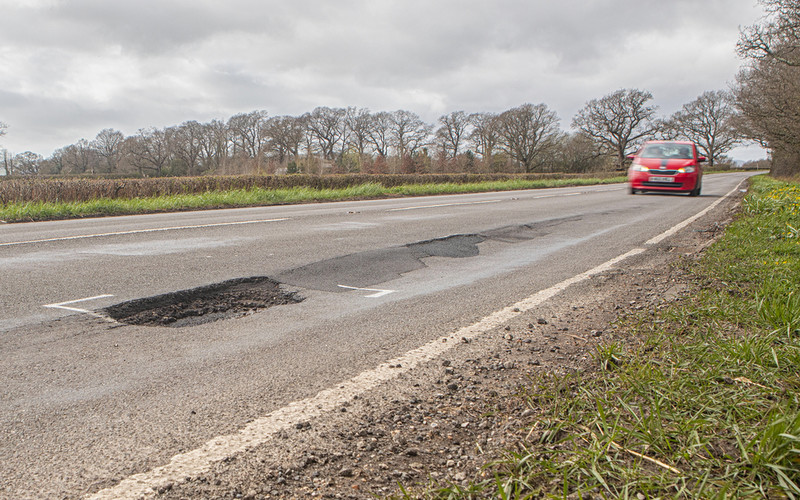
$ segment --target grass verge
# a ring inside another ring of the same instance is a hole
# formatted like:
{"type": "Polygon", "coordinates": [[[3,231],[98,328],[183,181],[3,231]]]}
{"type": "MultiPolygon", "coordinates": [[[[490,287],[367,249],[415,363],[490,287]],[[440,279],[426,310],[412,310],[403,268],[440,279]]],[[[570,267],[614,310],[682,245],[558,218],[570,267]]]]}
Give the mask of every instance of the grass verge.
{"type": "Polygon", "coordinates": [[[536,498],[800,498],[800,247],[800,184],[755,177],[739,218],[727,228],[724,237],[708,249],[698,264],[691,264],[697,287],[693,297],[661,309],[626,317],[616,327],[629,341],[605,343],[595,351],[595,369],[565,378],[541,377],[534,380],[524,397],[539,416],[526,442],[486,467],[493,479],[468,485],[432,486],[423,491],[405,492],[400,498],[454,499],[461,498],[531,499],[536,498]]]}
{"type": "Polygon", "coordinates": [[[515,179],[502,181],[457,184],[446,183],[415,184],[387,187],[373,183],[337,189],[319,189],[307,187],[297,187],[285,189],[271,189],[257,188],[223,191],[210,191],[198,194],[189,194],[127,199],[103,198],[82,202],[43,202],[9,203],[0,207],[0,221],[11,222],[33,221],[89,217],[192,210],[288,204],[312,202],[369,199],[403,196],[416,196],[516,190],[616,183],[625,181],[624,177],[607,178],[583,178],[532,180],[515,179]]]}

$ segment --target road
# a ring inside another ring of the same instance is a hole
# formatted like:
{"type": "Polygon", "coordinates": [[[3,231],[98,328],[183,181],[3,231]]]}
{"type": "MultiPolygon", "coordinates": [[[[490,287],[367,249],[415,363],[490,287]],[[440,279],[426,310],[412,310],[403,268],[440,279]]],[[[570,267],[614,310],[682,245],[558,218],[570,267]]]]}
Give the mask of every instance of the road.
{"type": "Polygon", "coordinates": [[[631,195],[620,185],[194,212],[7,225],[0,226],[0,372],[4,383],[0,394],[0,498],[79,497],[111,486],[128,477],[169,462],[172,456],[193,450],[217,436],[231,434],[256,419],[329,388],[544,289],[624,253],[704,209],[739,186],[748,174],[706,175],[703,196],[631,195]],[[253,276],[274,278],[303,300],[239,317],[183,327],[127,325],[108,319],[103,308],[124,302],[253,276]]]}

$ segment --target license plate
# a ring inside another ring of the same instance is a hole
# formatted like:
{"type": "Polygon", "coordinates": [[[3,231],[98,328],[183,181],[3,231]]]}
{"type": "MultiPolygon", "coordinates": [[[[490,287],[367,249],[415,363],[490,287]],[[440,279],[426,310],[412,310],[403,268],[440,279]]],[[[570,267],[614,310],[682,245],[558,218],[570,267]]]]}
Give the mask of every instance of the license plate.
{"type": "Polygon", "coordinates": [[[672,177],[651,176],[649,179],[650,182],[664,182],[668,183],[675,182],[674,178],[672,177]]]}

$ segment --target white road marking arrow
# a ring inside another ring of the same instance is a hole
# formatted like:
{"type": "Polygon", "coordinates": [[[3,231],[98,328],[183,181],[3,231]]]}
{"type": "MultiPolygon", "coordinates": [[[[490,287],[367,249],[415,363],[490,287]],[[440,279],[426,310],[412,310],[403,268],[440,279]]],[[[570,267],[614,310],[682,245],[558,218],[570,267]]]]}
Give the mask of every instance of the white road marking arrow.
{"type": "Polygon", "coordinates": [[[108,321],[115,321],[105,316],[89,310],[70,306],[72,304],[104,298],[113,297],[113,295],[101,295],[52,304],[47,304],[42,307],[54,308],[83,313],[108,321]]]}
{"type": "Polygon", "coordinates": [[[375,289],[355,287],[343,285],[336,285],[339,287],[347,289],[364,291],[377,292],[372,294],[365,295],[366,298],[376,298],[384,296],[395,292],[395,290],[389,290],[375,289]]]}

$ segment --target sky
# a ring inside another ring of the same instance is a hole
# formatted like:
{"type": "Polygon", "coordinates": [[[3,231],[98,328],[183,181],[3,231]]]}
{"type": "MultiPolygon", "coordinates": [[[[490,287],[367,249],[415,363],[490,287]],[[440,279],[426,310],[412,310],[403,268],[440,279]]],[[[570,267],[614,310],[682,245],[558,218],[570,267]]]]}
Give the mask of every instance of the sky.
{"type": "MultiPolygon", "coordinates": [[[[569,130],[573,116],[588,101],[627,87],[650,91],[661,115],[668,116],[704,92],[729,88],[743,62],[734,52],[740,29],[758,22],[763,13],[755,0],[224,0],[0,0],[0,120],[9,126],[0,144],[14,154],[29,150],[49,157],[55,149],[95,137],[101,129],[112,128],[133,136],[140,128],[173,126],[188,121],[226,120],[237,113],[265,110],[271,116],[304,114],[318,106],[366,108],[373,111],[412,110],[430,124],[451,111],[500,112],[526,103],[545,104],[559,115],[562,129],[569,130]]],[[[731,152],[733,159],[750,160],[765,156],[762,150],[748,146],[731,152]]]]}

